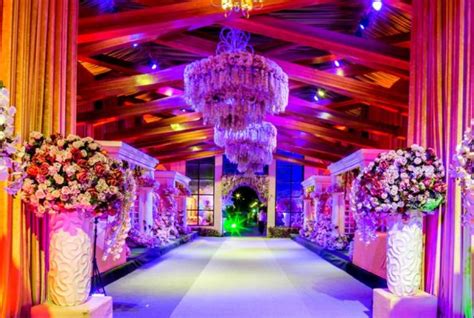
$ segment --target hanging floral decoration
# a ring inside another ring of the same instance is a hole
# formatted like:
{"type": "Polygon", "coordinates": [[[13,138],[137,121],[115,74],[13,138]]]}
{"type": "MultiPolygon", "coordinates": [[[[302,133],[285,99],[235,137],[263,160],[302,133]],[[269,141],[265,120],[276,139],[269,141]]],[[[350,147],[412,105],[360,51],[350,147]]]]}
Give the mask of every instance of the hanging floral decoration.
{"type": "Polygon", "coordinates": [[[264,202],[268,202],[269,190],[269,181],[268,176],[251,176],[253,177],[242,175],[224,175],[221,180],[222,190],[222,197],[224,202],[230,199],[234,190],[241,186],[248,186],[256,191],[260,201],[264,202]]]}
{"type": "Polygon", "coordinates": [[[459,181],[461,187],[464,200],[463,201],[464,207],[462,223],[466,226],[472,226],[474,229],[474,134],[471,128],[465,132],[462,142],[457,147],[457,151],[453,158],[453,165],[455,170],[455,174],[459,181]]]}
{"type": "Polygon", "coordinates": [[[26,204],[30,206],[35,214],[40,217],[46,214],[66,213],[79,210],[91,215],[108,219],[108,234],[105,258],[110,254],[116,258],[121,251],[122,245],[130,228],[130,215],[135,199],[135,180],[132,172],[124,162],[111,159],[103,149],[90,137],[84,138],[74,135],[64,137],[58,134],[54,134],[47,137],[38,132],[32,132],[22,151],[18,155],[19,173],[9,188],[11,194],[19,196],[26,204]]]}
{"type": "Polygon", "coordinates": [[[219,147],[225,147],[225,153],[230,162],[238,164],[238,172],[262,172],[265,165],[271,164],[273,158],[272,154],[276,147],[276,143],[277,129],[270,123],[264,122],[261,124],[253,124],[242,130],[226,130],[215,128],[214,141],[219,147]]]}
{"type": "Polygon", "coordinates": [[[416,144],[410,147],[379,154],[377,158],[364,169],[354,181],[352,189],[352,206],[359,233],[362,239],[367,241],[375,239],[376,231],[381,221],[388,215],[400,215],[404,218],[409,218],[414,211],[420,211],[426,214],[430,214],[443,203],[446,190],[444,179],[445,173],[442,162],[438,159],[432,149],[426,149],[416,144]]]}
{"type": "Polygon", "coordinates": [[[253,50],[248,44],[250,37],[248,33],[228,28],[221,30],[220,39],[215,55],[192,63],[185,68],[184,75],[185,97],[187,103],[197,111],[201,112],[205,123],[213,124],[220,129],[234,129],[241,130],[252,124],[261,123],[267,113],[273,114],[283,112],[288,104],[288,77],[276,63],[262,56],[254,54],[253,50]]]}
{"type": "Polygon", "coordinates": [[[7,90],[0,81],[0,180],[4,180],[8,178],[9,170],[14,167],[13,161],[16,151],[17,138],[14,134],[14,117],[17,109],[13,106],[10,106],[8,89],[7,90]]]}

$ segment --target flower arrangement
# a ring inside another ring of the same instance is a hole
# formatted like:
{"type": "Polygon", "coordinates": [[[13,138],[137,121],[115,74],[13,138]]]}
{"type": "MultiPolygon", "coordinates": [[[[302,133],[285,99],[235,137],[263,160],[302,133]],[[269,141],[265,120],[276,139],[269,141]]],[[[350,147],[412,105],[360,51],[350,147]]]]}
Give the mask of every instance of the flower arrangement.
{"type": "Polygon", "coordinates": [[[90,137],[82,138],[75,135],[70,135],[66,137],[56,134],[47,137],[38,132],[32,132],[19,156],[21,176],[16,179],[10,187],[12,194],[18,195],[26,204],[32,207],[35,214],[40,217],[46,214],[66,213],[81,210],[92,215],[108,219],[107,230],[107,245],[104,258],[111,254],[115,259],[121,253],[123,244],[130,228],[130,211],[133,207],[136,187],[133,173],[125,163],[109,158],[106,152],[90,137]]]}
{"type": "Polygon", "coordinates": [[[158,247],[161,243],[159,239],[152,230],[151,226],[147,231],[142,231],[136,226],[130,229],[127,240],[127,246],[132,247],[150,247],[148,248],[158,247]]]}
{"type": "Polygon", "coordinates": [[[462,223],[466,226],[473,226],[474,216],[474,134],[471,128],[465,132],[462,142],[457,147],[457,151],[453,158],[453,164],[456,176],[459,180],[460,186],[461,186],[464,199],[464,207],[462,223]]]}
{"type": "Polygon", "coordinates": [[[405,219],[409,218],[416,210],[430,215],[444,200],[446,189],[444,181],[445,171],[442,163],[436,156],[432,149],[426,149],[416,144],[410,147],[379,154],[377,158],[362,171],[355,180],[352,189],[352,206],[359,233],[364,240],[371,240],[375,238],[375,232],[381,219],[389,215],[400,215],[405,219]]]}
{"type": "Polygon", "coordinates": [[[9,105],[9,93],[7,89],[0,83],[0,179],[7,179],[8,175],[8,169],[12,167],[12,160],[14,156],[16,151],[16,147],[17,139],[14,135],[14,116],[16,112],[16,108],[9,105]]]}

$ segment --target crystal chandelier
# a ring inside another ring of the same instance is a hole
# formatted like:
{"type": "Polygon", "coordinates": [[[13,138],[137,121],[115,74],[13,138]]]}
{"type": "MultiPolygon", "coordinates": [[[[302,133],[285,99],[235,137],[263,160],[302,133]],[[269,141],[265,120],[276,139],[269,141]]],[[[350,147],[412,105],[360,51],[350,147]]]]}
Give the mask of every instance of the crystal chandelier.
{"type": "Polygon", "coordinates": [[[226,18],[230,13],[234,12],[238,12],[240,11],[243,15],[247,17],[249,16],[249,12],[254,9],[260,9],[263,5],[263,0],[221,0],[221,6],[222,8],[225,12],[226,18]]]}
{"type": "Polygon", "coordinates": [[[221,147],[225,147],[225,153],[230,162],[237,163],[239,172],[261,172],[264,166],[271,164],[273,158],[272,154],[276,147],[276,143],[277,129],[270,123],[264,122],[261,124],[253,124],[242,130],[224,130],[215,128],[214,137],[215,144],[221,147]]]}
{"type": "Polygon", "coordinates": [[[250,125],[262,122],[265,114],[283,113],[288,103],[288,77],[276,63],[262,56],[254,54],[253,49],[248,44],[249,34],[237,30],[225,28],[221,31],[219,44],[216,51],[216,55],[194,62],[187,66],[184,72],[185,100],[195,110],[201,112],[205,123],[213,124],[220,129],[228,129],[241,130],[250,125]]]}

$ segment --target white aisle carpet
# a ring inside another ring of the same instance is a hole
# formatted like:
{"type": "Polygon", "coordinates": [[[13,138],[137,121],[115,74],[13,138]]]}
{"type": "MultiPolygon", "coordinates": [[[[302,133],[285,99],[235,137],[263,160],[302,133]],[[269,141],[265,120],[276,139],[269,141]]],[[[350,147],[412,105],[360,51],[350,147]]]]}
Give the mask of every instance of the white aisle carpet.
{"type": "Polygon", "coordinates": [[[193,317],[260,317],[265,318],[292,317],[299,318],[314,317],[345,318],[370,317],[372,290],[298,244],[288,239],[240,238],[200,238],[167,254],[162,258],[143,267],[106,287],[108,292],[114,299],[114,317],[171,317],[176,318],[193,317]]]}

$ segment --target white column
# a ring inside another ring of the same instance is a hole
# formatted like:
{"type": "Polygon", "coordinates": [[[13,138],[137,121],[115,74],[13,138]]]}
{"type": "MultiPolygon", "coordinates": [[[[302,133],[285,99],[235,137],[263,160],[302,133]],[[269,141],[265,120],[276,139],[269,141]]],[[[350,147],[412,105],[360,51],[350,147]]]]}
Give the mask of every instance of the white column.
{"type": "Polygon", "coordinates": [[[345,206],[344,193],[340,192],[333,194],[333,198],[332,203],[333,204],[332,211],[332,223],[337,226],[338,226],[339,233],[344,234],[344,230],[345,224],[344,225],[345,217],[345,206]]]}
{"type": "Polygon", "coordinates": [[[221,179],[222,181],[223,160],[223,156],[221,155],[215,157],[215,177],[214,200],[214,224],[213,228],[222,233],[223,228],[222,211],[222,184],[221,179]]]}
{"type": "Polygon", "coordinates": [[[267,208],[267,228],[270,227],[274,227],[275,225],[276,208],[275,204],[276,204],[275,200],[276,196],[276,160],[273,160],[271,165],[269,167],[269,188],[267,208]]]}

